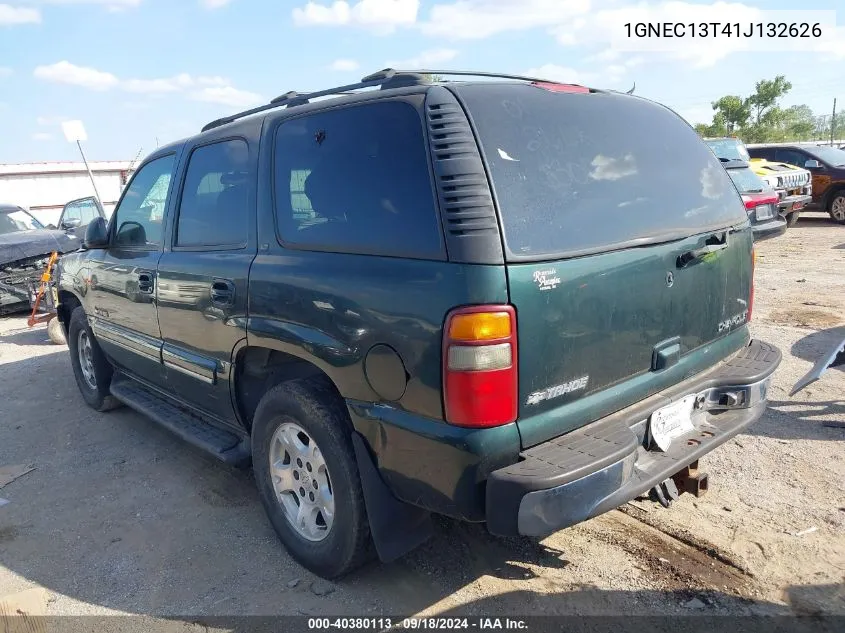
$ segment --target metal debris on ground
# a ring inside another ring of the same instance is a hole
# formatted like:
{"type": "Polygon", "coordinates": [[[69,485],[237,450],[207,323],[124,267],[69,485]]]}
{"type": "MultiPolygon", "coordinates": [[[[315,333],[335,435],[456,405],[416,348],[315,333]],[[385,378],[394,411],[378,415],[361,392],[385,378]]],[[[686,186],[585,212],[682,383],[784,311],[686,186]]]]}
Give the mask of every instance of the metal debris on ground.
{"type": "Polygon", "coordinates": [[[31,466],[21,465],[13,465],[9,466],[0,466],[0,489],[19,478],[35,470],[35,468],[31,466]]]}
{"type": "Polygon", "coordinates": [[[817,531],[818,531],[818,527],[814,526],[811,527],[806,529],[798,532],[792,533],[793,536],[798,537],[813,533],[817,531]]]}

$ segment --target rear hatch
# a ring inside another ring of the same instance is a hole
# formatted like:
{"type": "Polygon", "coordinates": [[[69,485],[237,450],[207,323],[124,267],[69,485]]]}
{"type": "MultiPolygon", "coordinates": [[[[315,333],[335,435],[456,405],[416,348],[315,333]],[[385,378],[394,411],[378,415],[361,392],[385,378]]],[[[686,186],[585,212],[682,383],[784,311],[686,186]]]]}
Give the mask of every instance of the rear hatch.
{"type": "Polygon", "coordinates": [[[518,315],[519,427],[524,446],[537,444],[625,407],[714,364],[746,343],[752,267],[752,238],[742,199],[718,160],[688,124],[670,110],[643,99],[611,93],[568,94],[526,84],[468,84],[455,88],[473,121],[495,191],[504,239],[510,297],[518,315]]]}

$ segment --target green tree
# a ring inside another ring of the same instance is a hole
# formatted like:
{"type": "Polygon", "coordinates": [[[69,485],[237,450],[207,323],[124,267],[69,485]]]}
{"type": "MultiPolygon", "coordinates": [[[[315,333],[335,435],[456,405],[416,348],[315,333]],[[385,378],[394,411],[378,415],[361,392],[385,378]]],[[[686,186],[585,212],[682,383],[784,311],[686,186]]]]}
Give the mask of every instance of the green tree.
{"type": "Polygon", "coordinates": [[[815,132],[816,126],[815,117],[811,108],[806,105],[795,105],[783,111],[783,117],[785,138],[792,140],[810,140],[815,132]]]}
{"type": "Polygon", "coordinates": [[[755,89],[755,93],[749,97],[746,101],[754,117],[755,123],[759,125],[764,122],[765,115],[776,107],[780,99],[791,90],[792,84],[782,75],[778,75],[772,80],[761,80],[756,83],[755,89]]]}
{"type": "Polygon", "coordinates": [[[725,123],[726,129],[729,133],[742,128],[746,126],[751,115],[750,105],[740,97],[735,95],[727,95],[712,103],[712,106],[717,116],[721,115],[725,123]]]}

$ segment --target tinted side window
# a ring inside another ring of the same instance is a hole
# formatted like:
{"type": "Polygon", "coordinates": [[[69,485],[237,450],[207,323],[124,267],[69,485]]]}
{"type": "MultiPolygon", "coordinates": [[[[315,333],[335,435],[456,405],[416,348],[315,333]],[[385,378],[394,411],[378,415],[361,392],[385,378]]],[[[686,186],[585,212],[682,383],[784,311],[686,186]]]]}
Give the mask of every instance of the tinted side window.
{"type": "Polygon", "coordinates": [[[154,247],[161,244],[163,219],[175,161],[175,155],[169,155],[154,160],[143,166],[136,174],[113,215],[116,228],[115,237],[115,245],[123,247],[154,247]]]}
{"type": "Polygon", "coordinates": [[[176,246],[221,246],[246,245],[249,227],[248,202],[249,188],[252,176],[249,172],[248,144],[240,139],[234,139],[199,147],[191,153],[179,207],[176,240],[176,246]]]}
{"type": "Polygon", "coordinates": [[[64,212],[63,221],[72,220],[79,220],[82,225],[86,225],[91,222],[94,218],[99,217],[99,212],[93,199],[86,199],[78,202],[71,203],[66,206],[64,212]]]}
{"type": "Polygon", "coordinates": [[[285,243],[302,247],[336,251],[439,259],[443,258],[440,232],[420,117],[411,105],[399,102],[379,102],[318,113],[285,122],[277,130],[275,145],[275,199],[280,235],[285,243]]]}
{"type": "Polygon", "coordinates": [[[776,152],[773,148],[750,148],[749,153],[752,158],[759,158],[774,161],[776,152]]]}
{"type": "Polygon", "coordinates": [[[803,168],[804,164],[809,157],[804,154],[804,153],[797,150],[787,149],[777,149],[777,160],[791,165],[803,168]]]}

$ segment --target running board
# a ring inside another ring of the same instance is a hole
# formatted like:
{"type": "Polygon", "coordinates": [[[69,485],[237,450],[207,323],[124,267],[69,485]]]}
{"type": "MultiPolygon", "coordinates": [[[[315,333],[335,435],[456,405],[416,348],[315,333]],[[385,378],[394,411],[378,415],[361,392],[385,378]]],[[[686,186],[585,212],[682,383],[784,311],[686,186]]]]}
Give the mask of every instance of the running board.
{"type": "Polygon", "coordinates": [[[226,463],[236,466],[242,466],[248,464],[250,457],[249,443],[235,434],[219,428],[196,415],[167,401],[131,378],[115,375],[110,387],[111,394],[117,399],[133,409],[163,426],[185,441],[226,463]]]}

